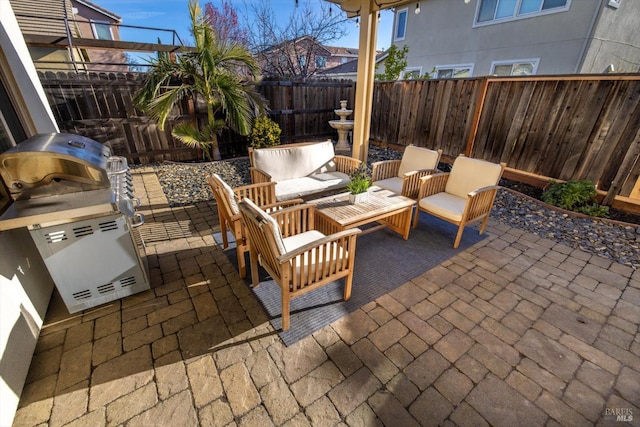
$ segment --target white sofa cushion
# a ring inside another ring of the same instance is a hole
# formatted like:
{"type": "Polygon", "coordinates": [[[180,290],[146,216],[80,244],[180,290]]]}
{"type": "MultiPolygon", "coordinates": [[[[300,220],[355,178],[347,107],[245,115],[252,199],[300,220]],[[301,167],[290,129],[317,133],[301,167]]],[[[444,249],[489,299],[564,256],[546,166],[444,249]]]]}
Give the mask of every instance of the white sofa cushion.
{"type": "Polygon", "coordinates": [[[460,197],[450,194],[442,192],[420,199],[418,203],[419,207],[441,217],[457,222],[461,221],[465,208],[467,197],[460,197]]]}
{"type": "Polygon", "coordinates": [[[302,197],[315,193],[345,187],[349,181],[349,176],[340,172],[327,172],[325,173],[285,180],[276,182],[275,191],[277,200],[279,201],[302,197]]]}
{"type": "Polygon", "coordinates": [[[497,185],[501,174],[502,169],[501,165],[489,162],[483,160],[459,156],[454,162],[445,188],[445,192],[465,199],[470,192],[484,187],[497,185]]]}
{"type": "Polygon", "coordinates": [[[235,196],[232,188],[223,180],[222,180],[220,176],[216,174],[214,175],[222,185],[223,197],[227,198],[231,211],[235,215],[240,213],[235,196]]]}
{"type": "Polygon", "coordinates": [[[398,177],[402,178],[405,173],[417,170],[426,169],[436,169],[438,165],[439,152],[425,148],[413,146],[406,146],[399,168],[398,177]]]}
{"type": "Polygon", "coordinates": [[[286,252],[286,248],[278,225],[274,218],[269,215],[249,199],[244,197],[243,201],[256,217],[260,223],[260,227],[266,235],[267,233],[271,233],[275,242],[278,251],[280,255],[284,254],[286,252]],[[271,227],[265,227],[265,225],[262,221],[268,223],[271,227]]]}
{"type": "Polygon", "coordinates": [[[397,194],[402,194],[403,180],[398,177],[392,177],[387,179],[381,180],[374,183],[375,185],[393,192],[397,194]]]}
{"type": "Polygon", "coordinates": [[[334,172],[336,170],[334,146],[331,140],[319,143],[312,143],[302,146],[288,147],[285,145],[271,148],[259,149],[254,150],[253,155],[253,162],[255,167],[265,172],[271,176],[272,180],[277,182],[295,178],[304,177],[316,173],[334,172]]]}

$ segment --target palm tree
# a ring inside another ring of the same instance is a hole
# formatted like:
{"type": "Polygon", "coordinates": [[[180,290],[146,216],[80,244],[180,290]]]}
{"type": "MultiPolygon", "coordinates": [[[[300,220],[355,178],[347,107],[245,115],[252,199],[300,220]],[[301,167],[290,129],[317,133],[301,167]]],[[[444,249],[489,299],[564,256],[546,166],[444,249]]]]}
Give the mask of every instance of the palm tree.
{"type": "Polygon", "coordinates": [[[206,157],[210,158],[210,149],[213,149],[213,160],[219,160],[218,137],[224,128],[229,127],[241,135],[246,135],[250,132],[254,117],[264,113],[266,108],[266,101],[256,90],[259,72],[258,64],[246,47],[231,40],[221,41],[203,13],[197,0],[190,0],[189,5],[195,48],[191,51],[177,55],[174,61],[169,55],[162,55],[151,61],[151,69],[142,88],[137,93],[134,100],[139,107],[157,121],[162,130],[169,114],[175,106],[185,99],[195,103],[199,100],[206,102],[207,112],[207,124],[201,129],[191,123],[180,123],[173,128],[172,135],[188,146],[201,149],[206,157]]]}

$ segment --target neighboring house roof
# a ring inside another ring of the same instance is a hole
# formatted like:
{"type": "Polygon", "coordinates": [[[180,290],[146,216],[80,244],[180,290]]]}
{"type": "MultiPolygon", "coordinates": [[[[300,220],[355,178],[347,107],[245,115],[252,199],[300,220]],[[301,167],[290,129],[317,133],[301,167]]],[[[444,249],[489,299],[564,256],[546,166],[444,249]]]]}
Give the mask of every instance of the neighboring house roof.
{"type": "MultiPolygon", "coordinates": [[[[357,73],[358,59],[353,60],[339,65],[322,71],[317,73],[324,75],[338,75],[353,74],[357,73]]],[[[386,51],[377,54],[376,59],[376,64],[378,64],[382,61],[388,56],[386,51]]]]}
{"type": "Polygon", "coordinates": [[[118,15],[98,5],[87,0],[72,0],[73,3],[81,4],[98,12],[115,21],[122,22],[122,18],[118,15]]]}
{"type": "Polygon", "coordinates": [[[332,55],[347,57],[351,56],[352,57],[357,58],[358,53],[358,49],[356,48],[337,47],[333,46],[324,46],[326,49],[330,51],[332,55]]]}
{"type": "Polygon", "coordinates": [[[338,74],[353,73],[357,72],[357,64],[359,60],[355,59],[350,61],[328,69],[324,70],[318,73],[323,75],[330,74],[338,74]]]}
{"type": "Polygon", "coordinates": [[[290,43],[299,44],[303,42],[307,42],[315,45],[326,51],[327,55],[333,53],[325,46],[318,42],[313,38],[309,36],[303,36],[294,40],[286,41],[276,45],[270,46],[263,50],[262,53],[265,54],[271,53],[287,47],[290,43]]]}

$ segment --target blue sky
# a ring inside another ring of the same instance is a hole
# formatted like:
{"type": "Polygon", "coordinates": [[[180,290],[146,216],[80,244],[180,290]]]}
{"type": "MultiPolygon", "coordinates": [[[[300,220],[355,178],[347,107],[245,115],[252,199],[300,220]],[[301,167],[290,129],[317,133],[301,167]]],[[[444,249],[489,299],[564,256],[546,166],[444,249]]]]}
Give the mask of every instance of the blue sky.
{"type": "MultiPolygon", "coordinates": [[[[189,31],[188,0],[92,0],[98,5],[113,12],[122,18],[122,24],[129,25],[171,29],[175,30],[183,41],[188,44],[190,39],[189,31]]],[[[393,22],[393,13],[387,10],[383,12],[379,28],[377,42],[377,48],[381,50],[389,47],[391,40],[391,29],[393,22]]],[[[163,43],[170,43],[171,41],[168,36],[161,33],[154,33],[130,30],[128,35],[123,28],[122,33],[122,40],[128,40],[132,38],[141,41],[155,41],[159,35],[163,43]],[[153,40],[147,40],[149,36],[153,36],[153,40]]],[[[335,46],[358,48],[358,30],[353,21],[347,23],[348,34],[343,38],[332,43],[335,46]]],[[[272,9],[288,18],[295,5],[295,0],[271,0],[272,9]]],[[[252,0],[233,0],[233,4],[239,12],[244,10],[245,4],[251,4],[252,0]]],[[[218,8],[221,4],[220,0],[199,0],[202,7],[210,1],[218,8]]],[[[319,8],[321,0],[308,0],[312,6],[319,8]]],[[[340,13],[347,17],[335,4],[332,13],[340,13]]],[[[300,0],[301,4],[306,0],[300,0]]]]}

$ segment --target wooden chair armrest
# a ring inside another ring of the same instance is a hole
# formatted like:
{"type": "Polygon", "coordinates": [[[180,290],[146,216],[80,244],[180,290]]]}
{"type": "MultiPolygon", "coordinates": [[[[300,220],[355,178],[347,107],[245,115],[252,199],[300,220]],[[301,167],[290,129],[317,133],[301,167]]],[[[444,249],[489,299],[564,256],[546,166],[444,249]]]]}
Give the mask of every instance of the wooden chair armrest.
{"type": "Polygon", "coordinates": [[[428,175],[420,178],[420,188],[418,194],[418,200],[428,196],[439,193],[444,191],[449,176],[448,172],[437,172],[434,174],[428,175]]]}
{"type": "Polygon", "coordinates": [[[390,178],[398,175],[399,168],[402,160],[386,160],[372,163],[372,182],[390,178]]]}
{"type": "Polygon", "coordinates": [[[421,169],[417,170],[408,172],[403,175],[403,181],[402,194],[403,196],[416,199],[418,195],[420,188],[421,182],[421,178],[427,176],[435,174],[441,171],[434,169],[421,169]]]}
{"type": "Polygon", "coordinates": [[[336,171],[347,174],[349,174],[360,165],[361,161],[360,160],[349,156],[341,155],[335,155],[334,160],[336,164],[336,171]]]}
{"type": "Polygon", "coordinates": [[[250,170],[251,180],[253,184],[265,182],[271,182],[272,179],[270,175],[263,171],[259,169],[254,167],[250,167],[249,170],[250,170]]]}
{"type": "MultiPolygon", "coordinates": [[[[355,239],[357,235],[361,233],[360,228],[352,228],[329,235],[315,241],[311,242],[285,254],[278,256],[278,261],[282,264],[290,261],[298,256],[311,251],[320,247],[332,244],[337,243],[341,246],[343,246],[340,242],[346,239],[355,239]]],[[[354,257],[355,255],[352,250],[348,257],[354,257]]],[[[352,244],[348,244],[347,247],[352,246],[352,244]]]]}
{"type": "Polygon", "coordinates": [[[247,198],[253,201],[257,206],[262,206],[276,202],[275,193],[275,182],[258,182],[256,183],[237,187],[233,189],[235,196],[238,200],[242,200],[243,198],[247,198]]]}
{"type": "Polygon", "coordinates": [[[493,186],[488,186],[477,189],[473,191],[468,194],[468,197],[471,198],[478,196],[481,193],[493,190],[497,191],[502,186],[496,185],[493,186]]]}
{"type": "Polygon", "coordinates": [[[467,195],[467,203],[465,208],[465,212],[463,215],[466,221],[470,221],[480,216],[488,213],[491,211],[497,192],[500,188],[499,184],[494,186],[489,186],[478,189],[471,192],[467,195]]]}
{"type": "Polygon", "coordinates": [[[315,229],[314,218],[316,205],[303,203],[272,212],[269,214],[275,219],[279,226],[283,237],[288,237],[315,229]]]}
{"type": "Polygon", "coordinates": [[[279,210],[304,203],[304,199],[298,198],[296,199],[286,200],[284,201],[272,203],[262,206],[261,207],[265,212],[269,213],[276,212],[279,210]]]}

